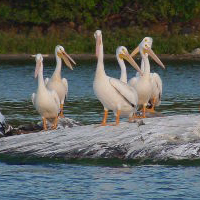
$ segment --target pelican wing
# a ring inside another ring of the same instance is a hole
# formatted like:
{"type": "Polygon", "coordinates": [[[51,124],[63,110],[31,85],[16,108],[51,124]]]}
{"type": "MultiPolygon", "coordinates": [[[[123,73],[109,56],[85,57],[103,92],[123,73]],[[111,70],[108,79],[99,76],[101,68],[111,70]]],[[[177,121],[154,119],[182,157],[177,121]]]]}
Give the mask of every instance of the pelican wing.
{"type": "Polygon", "coordinates": [[[131,78],[128,82],[128,85],[132,87],[136,87],[135,86],[138,81],[140,77],[139,75],[138,77],[136,73],[136,77],[131,78]]]}
{"type": "Polygon", "coordinates": [[[63,78],[62,77],[62,82],[63,84],[66,88],[66,94],[65,92],[67,98],[68,90],[68,83],[67,79],[63,78]]]}
{"type": "Polygon", "coordinates": [[[134,105],[137,105],[138,99],[137,93],[135,89],[131,87],[127,84],[123,82],[120,81],[120,80],[113,78],[111,78],[109,79],[111,84],[125,99],[130,103],[134,105]]]}
{"type": "Polygon", "coordinates": [[[55,90],[50,90],[50,93],[55,101],[56,104],[58,108],[59,111],[60,108],[60,101],[58,95],[55,90]]]}
{"type": "Polygon", "coordinates": [[[47,78],[46,77],[45,82],[46,87],[49,81],[49,78],[47,78]]]}
{"type": "Polygon", "coordinates": [[[151,74],[152,80],[153,81],[154,81],[158,90],[161,96],[162,92],[162,81],[160,77],[157,73],[153,73],[151,74]]]}

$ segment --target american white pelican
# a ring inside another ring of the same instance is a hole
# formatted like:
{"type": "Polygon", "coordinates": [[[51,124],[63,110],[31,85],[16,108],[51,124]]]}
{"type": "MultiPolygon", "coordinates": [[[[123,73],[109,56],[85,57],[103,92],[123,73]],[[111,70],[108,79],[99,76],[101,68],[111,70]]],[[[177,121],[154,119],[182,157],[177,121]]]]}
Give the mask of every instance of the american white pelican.
{"type": "Polygon", "coordinates": [[[58,45],[57,45],[55,49],[55,53],[56,59],[57,64],[54,72],[51,78],[46,78],[45,81],[47,88],[51,89],[56,91],[59,97],[60,101],[60,112],[59,116],[62,117],[64,117],[63,112],[63,107],[65,98],[67,98],[68,90],[68,83],[66,78],[61,78],[61,70],[62,62],[61,58],[62,58],[67,66],[72,70],[73,70],[72,63],[71,65],[70,61],[74,64],[76,64],[72,58],[67,54],[62,46],[58,45]]]}
{"type": "MultiPolygon", "coordinates": [[[[160,77],[157,73],[150,73],[152,85],[152,93],[150,99],[148,103],[148,108],[150,105],[150,109],[146,109],[150,112],[155,112],[155,106],[159,106],[161,102],[162,90],[162,81],[160,77]]],[[[153,39],[149,37],[146,37],[142,40],[144,40],[149,44],[149,48],[153,47],[152,46],[153,39]]],[[[133,56],[139,52],[139,47],[137,47],[132,53],[131,55],[133,56]]],[[[165,68],[161,61],[160,60],[156,58],[155,60],[158,64],[164,68],[165,68]]],[[[144,62],[142,58],[141,65],[141,70],[144,71],[144,62]]],[[[138,72],[136,76],[139,76],[138,72]]]]}
{"type": "Polygon", "coordinates": [[[155,100],[161,95],[162,91],[162,89],[160,91],[160,87],[162,88],[162,83],[161,81],[161,86],[159,80],[155,74],[154,73],[150,73],[150,66],[148,58],[149,54],[158,64],[164,68],[165,68],[163,64],[160,60],[154,53],[151,49],[152,42],[152,38],[148,37],[145,37],[140,44],[131,54],[131,56],[134,56],[139,50],[142,58],[141,69],[143,72],[143,76],[138,75],[138,74],[133,78],[129,80],[129,85],[133,86],[137,90],[138,96],[138,104],[143,106],[143,117],[145,118],[146,107],[149,101],[155,104],[155,103],[159,104],[157,102],[161,100],[155,100]],[[158,82],[155,82],[155,78],[156,80],[158,82]],[[159,84],[159,86],[156,85],[159,84]],[[156,89],[159,88],[159,90],[156,89]]]}
{"type": "MultiPolygon", "coordinates": [[[[98,60],[97,62],[97,66],[94,80],[93,85],[94,92],[97,97],[104,107],[104,116],[101,125],[106,126],[107,122],[108,110],[112,110],[114,113],[116,117],[116,125],[118,125],[120,120],[120,115],[123,115],[128,116],[131,118],[136,111],[137,101],[138,101],[137,94],[134,89],[133,89],[125,83],[117,79],[107,76],[104,69],[103,52],[103,47],[102,34],[100,30],[97,30],[94,34],[94,36],[96,40],[96,55],[98,60]]],[[[128,53],[127,51],[123,51],[119,54],[119,58],[122,60],[124,58],[139,71],[141,72],[141,70],[128,53]]]]}
{"type": "Polygon", "coordinates": [[[49,90],[46,86],[44,82],[43,75],[43,58],[41,54],[37,54],[36,57],[36,64],[35,73],[35,77],[36,79],[38,75],[38,87],[36,95],[34,92],[32,95],[32,101],[34,106],[41,116],[43,121],[43,129],[47,131],[47,127],[46,120],[53,121],[52,129],[56,129],[57,128],[57,124],[58,114],[60,110],[60,102],[59,98],[57,94],[54,90],[49,90]]]}

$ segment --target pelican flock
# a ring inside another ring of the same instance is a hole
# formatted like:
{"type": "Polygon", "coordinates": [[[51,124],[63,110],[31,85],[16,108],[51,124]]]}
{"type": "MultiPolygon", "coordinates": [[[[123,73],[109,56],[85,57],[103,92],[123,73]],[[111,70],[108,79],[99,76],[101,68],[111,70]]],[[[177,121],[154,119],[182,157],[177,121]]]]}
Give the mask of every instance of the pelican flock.
{"type": "MultiPolygon", "coordinates": [[[[154,108],[160,104],[162,92],[162,81],[160,77],[157,73],[150,73],[150,65],[148,56],[151,56],[161,67],[165,68],[163,64],[155,54],[151,48],[153,40],[149,37],[145,37],[134,51],[130,55],[126,47],[121,46],[116,49],[116,58],[121,70],[121,75],[119,79],[107,76],[104,67],[104,58],[102,34],[101,30],[97,30],[94,34],[96,42],[96,49],[97,65],[93,83],[93,89],[96,96],[103,106],[104,110],[104,115],[101,124],[102,126],[111,125],[118,125],[120,121],[120,116],[128,117],[131,122],[134,118],[146,117],[146,112],[154,112],[154,108]],[[124,60],[127,60],[137,71],[136,76],[127,81],[127,75],[126,66],[124,60]],[[108,110],[112,110],[116,118],[114,124],[107,124],[108,110]],[[137,64],[132,57],[134,57],[140,51],[141,59],[141,69],[137,64]],[[142,106],[143,115],[141,116],[136,115],[138,106],[142,106]],[[147,110],[147,106],[151,108],[147,110]]],[[[62,58],[69,68],[73,70],[72,64],[76,64],[72,58],[67,54],[62,46],[57,45],[55,49],[55,55],[57,64],[54,72],[51,78],[46,78],[44,82],[43,73],[43,58],[41,54],[37,54],[35,60],[36,58],[35,79],[38,75],[38,86],[37,93],[32,93],[32,101],[34,106],[41,116],[43,121],[43,129],[47,131],[47,120],[52,122],[52,129],[57,128],[58,117],[64,117],[63,110],[64,101],[68,93],[68,84],[67,79],[61,77],[62,58]]]]}
{"type": "Polygon", "coordinates": [[[33,93],[32,96],[32,101],[34,106],[41,116],[43,121],[43,129],[46,130],[47,130],[47,120],[52,121],[53,121],[52,129],[56,129],[57,127],[58,114],[60,110],[60,102],[58,94],[53,90],[48,89],[44,81],[43,74],[43,58],[41,54],[37,54],[35,59],[36,59],[35,78],[39,77],[38,78],[38,86],[37,93],[33,93]]]}
{"type": "Polygon", "coordinates": [[[59,97],[60,103],[60,111],[59,115],[60,117],[64,117],[63,111],[63,107],[65,99],[66,97],[67,99],[68,91],[68,83],[66,78],[62,78],[61,75],[62,60],[60,59],[63,59],[66,65],[72,70],[73,70],[72,64],[70,63],[76,64],[74,60],[67,54],[62,46],[58,45],[57,45],[55,49],[56,65],[55,71],[50,79],[48,78],[45,79],[45,83],[48,89],[55,90],[57,93],[59,97]]]}
{"type": "MultiPolygon", "coordinates": [[[[101,125],[105,126],[107,125],[107,121],[108,111],[111,110],[113,111],[116,117],[116,121],[115,125],[118,125],[120,120],[120,115],[125,115],[129,116],[130,119],[136,111],[136,108],[138,99],[136,91],[131,87],[127,84],[117,79],[107,76],[104,69],[103,47],[102,34],[100,30],[97,30],[94,34],[94,36],[96,40],[96,46],[97,66],[93,83],[93,86],[94,92],[97,97],[102,104],[104,108],[104,116],[101,125]]],[[[128,60],[133,67],[141,73],[142,73],[140,69],[128,53],[129,52],[125,51],[125,50],[116,55],[120,61],[124,58],[128,60]]],[[[115,124],[110,124],[113,125],[115,124]]]]}

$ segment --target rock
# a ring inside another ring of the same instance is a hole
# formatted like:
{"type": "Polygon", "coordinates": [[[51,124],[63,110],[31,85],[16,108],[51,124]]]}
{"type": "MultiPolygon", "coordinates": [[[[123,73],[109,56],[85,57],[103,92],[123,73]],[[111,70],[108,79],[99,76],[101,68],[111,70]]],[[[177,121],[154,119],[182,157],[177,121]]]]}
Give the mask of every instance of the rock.
{"type": "Polygon", "coordinates": [[[195,48],[197,49],[194,49],[191,53],[195,55],[200,55],[200,48],[195,48]]]}
{"type": "Polygon", "coordinates": [[[198,161],[200,158],[200,115],[177,115],[175,116],[160,117],[141,119],[143,120],[136,123],[121,122],[119,126],[106,126],[106,127],[94,125],[80,126],[75,125],[74,127],[70,128],[67,126],[62,126],[57,130],[41,131],[36,133],[25,134],[8,137],[0,138],[0,159],[5,161],[17,157],[28,159],[30,160],[34,158],[41,159],[46,159],[68,161],[72,159],[83,159],[87,158],[94,159],[107,159],[116,158],[127,162],[132,160],[142,163],[146,161],[154,163],[163,163],[169,160],[173,160],[177,162],[188,160],[193,161],[198,161]]]}
{"type": "MultiPolygon", "coordinates": [[[[57,129],[62,129],[66,127],[73,128],[71,127],[80,126],[83,125],[79,122],[69,118],[64,117],[66,118],[59,118],[58,122],[58,126],[57,129]]],[[[38,125],[42,130],[43,125],[42,122],[39,122],[38,125]]],[[[51,123],[48,122],[47,125],[47,126],[50,130],[51,126],[51,123]]]]}
{"type": "Polygon", "coordinates": [[[4,115],[1,114],[1,111],[0,113],[0,137],[3,137],[8,135],[12,132],[13,128],[11,125],[7,124],[5,119],[4,115]]]}
{"type": "Polygon", "coordinates": [[[3,136],[4,136],[5,132],[5,118],[1,113],[0,111],[0,137],[3,136]]]}
{"type": "MultiPolygon", "coordinates": [[[[1,135],[1,132],[0,133],[0,137],[12,136],[16,135],[32,133],[42,131],[43,127],[43,126],[42,122],[40,122],[36,124],[35,123],[27,124],[18,126],[17,128],[13,128],[11,125],[7,124],[4,125],[5,130],[1,135]]],[[[58,123],[58,128],[56,129],[62,129],[66,127],[72,128],[72,127],[76,126],[80,126],[81,124],[81,123],[72,119],[66,118],[59,118],[58,123]]],[[[47,123],[48,128],[51,129],[51,124],[49,123],[47,123]]],[[[1,131],[1,127],[0,126],[0,131],[1,131]]]]}

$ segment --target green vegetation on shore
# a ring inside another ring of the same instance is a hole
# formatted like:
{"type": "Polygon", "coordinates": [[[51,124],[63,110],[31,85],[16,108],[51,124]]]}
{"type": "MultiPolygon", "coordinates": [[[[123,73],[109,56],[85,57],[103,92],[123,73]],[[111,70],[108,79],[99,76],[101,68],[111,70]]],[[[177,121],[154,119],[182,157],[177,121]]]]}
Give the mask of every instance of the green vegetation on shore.
{"type": "Polygon", "coordinates": [[[175,0],[177,1],[169,0],[132,0],[114,0],[116,1],[107,0],[103,1],[99,0],[56,0],[58,1],[46,0],[38,1],[34,0],[30,3],[29,1],[3,0],[0,5],[0,54],[17,53],[53,53],[57,44],[63,45],[68,53],[94,53],[95,49],[95,42],[93,34],[96,29],[100,29],[103,31],[104,51],[108,54],[114,54],[117,46],[124,45],[130,50],[136,47],[143,37],[150,36],[154,39],[153,47],[156,53],[163,54],[178,54],[190,52],[194,49],[200,46],[200,0],[175,0]]]}
{"type": "MultiPolygon", "coordinates": [[[[0,32],[0,54],[25,53],[30,53],[34,54],[39,52],[44,53],[54,53],[55,46],[59,44],[65,47],[66,51],[69,53],[79,54],[84,53],[95,53],[95,42],[93,32],[89,32],[80,34],[75,31],[76,30],[67,29],[59,33],[58,31],[43,35],[35,31],[32,32],[28,35],[22,33],[20,34],[16,34],[12,32],[0,32]]],[[[116,48],[122,45],[127,47],[130,51],[134,49],[145,36],[150,36],[154,39],[153,48],[157,54],[178,54],[190,52],[194,49],[200,46],[200,37],[193,35],[184,35],[164,36],[155,34],[151,34],[136,30],[132,28],[128,28],[124,29],[119,29],[114,31],[104,30],[103,29],[104,52],[107,54],[115,54],[116,48]]]]}

